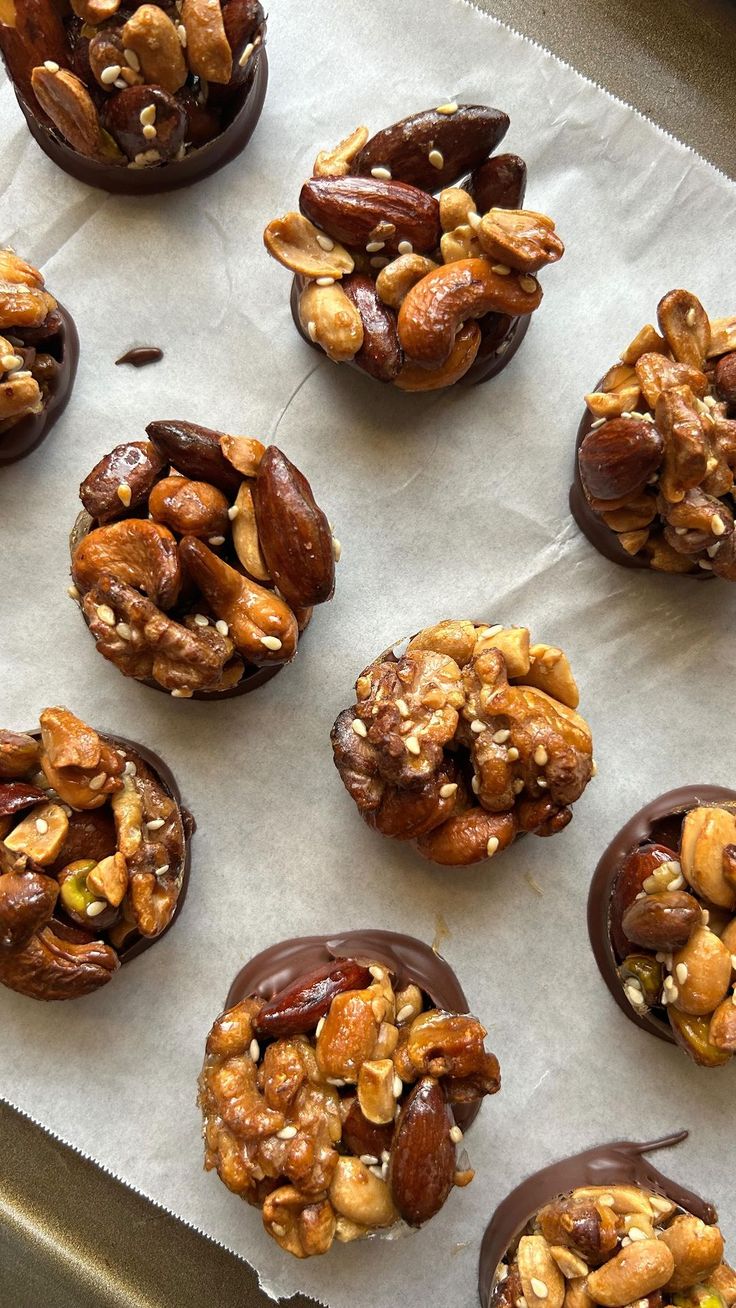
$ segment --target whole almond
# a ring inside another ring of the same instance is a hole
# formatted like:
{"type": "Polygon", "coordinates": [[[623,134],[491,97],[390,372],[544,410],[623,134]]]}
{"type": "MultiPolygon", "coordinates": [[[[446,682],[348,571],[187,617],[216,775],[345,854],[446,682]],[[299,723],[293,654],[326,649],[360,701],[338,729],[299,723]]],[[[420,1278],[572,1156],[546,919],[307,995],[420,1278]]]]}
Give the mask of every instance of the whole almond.
{"type": "Polygon", "coordinates": [[[69,63],[68,47],[60,7],[49,3],[49,0],[16,0],[10,7],[10,12],[4,13],[0,4],[0,47],[10,76],[14,85],[28,103],[33,105],[35,100],[31,77],[33,70],[50,60],[64,67],[69,63]]]}
{"type": "Polygon", "coordinates": [[[415,252],[427,252],[436,248],[440,241],[439,206],[435,199],[421,190],[402,182],[379,180],[372,177],[311,178],[302,188],[299,203],[302,214],[334,240],[351,247],[365,247],[373,242],[375,229],[381,224],[389,224],[395,229],[382,240],[382,247],[376,256],[381,258],[400,253],[398,245],[409,242],[415,252]]]}
{"type": "Polygon", "coordinates": [[[342,960],[322,966],[288,984],[262,1007],[254,1019],[254,1034],[271,1039],[284,1038],[313,1031],[322,1016],[326,1015],[334,998],[345,991],[365,988],[370,984],[371,978],[367,968],[351,960],[342,960]]]}
{"type": "Polygon", "coordinates": [[[374,278],[355,273],[342,280],[341,285],[345,293],[359,312],[363,328],[363,344],[354,357],[354,363],[375,379],[388,382],[393,380],[402,368],[403,352],[399,343],[395,313],[379,299],[374,278]]]}
{"type": "Polygon", "coordinates": [[[675,976],[682,967],[682,978],[677,981],[678,996],[674,1003],[679,1010],[694,1016],[702,1016],[712,1013],[724,998],[729,988],[732,970],[731,955],[717,935],[706,926],[698,926],[693,932],[688,941],[673,957],[673,967],[675,976]]]}
{"type": "Polygon", "coordinates": [[[332,537],[327,519],[316,503],[308,481],[276,446],[269,445],[258,468],[253,494],[260,546],[271,576],[287,603],[301,607],[307,607],[329,600],[334,590],[334,559],[332,537]]]}
{"type": "Polygon", "coordinates": [[[234,497],[240,486],[243,477],[225,457],[220,444],[222,433],[188,422],[172,420],[151,422],[147,428],[147,434],[159,453],[179,471],[194,480],[208,481],[225,494],[234,497]]]}
{"type": "Polygon", "coordinates": [[[42,928],[51,916],[58,896],[59,888],[55,880],[39,872],[8,872],[0,877],[0,957],[25,946],[36,931],[42,928]]]}
{"type": "Polygon", "coordinates": [[[664,891],[648,895],[643,899],[636,899],[623,915],[622,926],[628,940],[647,949],[670,953],[684,946],[695,928],[701,921],[700,905],[694,897],[682,891],[664,891]]]}
{"type": "Polygon", "coordinates": [[[527,170],[525,162],[518,156],[511,154],[504,155],[494,155],[472,172],[468,188],[475,200],[477,212],[482,215],[492,208],[522,209],[526,187],[527,170]]]}
{"type": "Polygon", "coordinates": [[[592,499],[613,501],[636,495],[642,490],[650,476],[658,470],[663,452],[663,439],[654,424],[638,419],[615,418],[588,432],[579,448],[578,459],[580,474],[586,494],[592,499]]]}
{"type": "Polygon", "coordinates": [[[410,116],[377,133],[366,144],[355,161],[352,171],[363,176],[370,175],[374,167],[388,168],[394,178],[431,191],[437,191],[450,185],[464,174],[478,167],[496,148],[508,130],[509,118],[503,111],[480,105],[461,105],[451,114],[442,114],[433,109],[410,116]]]}
{"type": "Polygon", "coordinates": [[[164,466],[164,461],[152,444],[147,441],[127,442],[117,446],[97,463],[80,486],[80,497],[85,508],[92,518],[101,523],[106,523],[133,511],[146,501],[164,466]]]}
{"type": "Polygon", "coordinates": [[[423,1077],[412,1089],[404,1105],[397,1126],[389,1164],[389,1183],[396,1206],[408,1225],[418,1227],[435,1215],[443,1205],[453,1185],[456,1164],[455,1146],[450,1137],[451,1120],[441,1086],[432,1077],[423,1077]]]}

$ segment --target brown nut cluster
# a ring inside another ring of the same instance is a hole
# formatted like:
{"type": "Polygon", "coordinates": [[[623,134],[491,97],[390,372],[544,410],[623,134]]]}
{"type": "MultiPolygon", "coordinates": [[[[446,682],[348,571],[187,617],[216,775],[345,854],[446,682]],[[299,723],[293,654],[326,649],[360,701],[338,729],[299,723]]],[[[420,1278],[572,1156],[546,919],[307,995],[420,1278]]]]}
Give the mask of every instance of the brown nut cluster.
{"type": "Polygon", "coordinates": [[[216,138],[228,128],[252,82],[265,37],[266,23],[260,0],[187,0],[136,5],[123,0],[71,0],[71,10],[53,0],[10,0],[0,11],[0,48],[18,94],[39,120],[83,158],[108,165],[138,169],[179,161],[216,138]]]}
{"type": "Polygon", "coordinates": [[[572,809],[594,772],[591,730],[577,711],[579,695],[567,658],[559,648],[532,643],[526,627],[488,626],[465,620],[445,620],[382,654],[356,679],[356,703],[338,716],[332,731],[333,757],[343,782],[367,824],[388,837],[408,841],[427,859],[447,866],[468,865],[491,857],[525,831],[546,837],[563,829],[572,818],[572,809]]]}
{"type": "Polygon", "coordinates": [[[523,1302],[530,1308],[623,1308],[635,1304],[655,1308],[728,1308],[736,1297],[736,1275],[723,1260],[724,1242],[719,1226],[687,1211],[665,1195],[637,1184],[583,1185],[548,1202],[525,1227],[496,1272],[489,1308],[516,1308],[523,1302]]]}
{"type": "Polygon", "coordinates": [[[275,445],[267,447],[254,438],[224,434],[188,422],[160,421],[148,424],[148,440],[121,444],[103,458],[80,485],[83,508],[72,535],[72,596],[77,599],[100,652],[125,674],[181,697],[215,696],[253,688],[295,657],[299,635],[308,624],[314,606],[331,599],[340,547],[304,476],[275,445]]]}
{"type": "Polygon", "coordinates": [[[62,320],[56,300],[45,288],[43,274],[9,249],[0,249],[0,454],[3,446],[3,434],[29,416],[41,414],[46,406],[60,372],[62,320]]]}
{"type": "Polygon", "coordinates": [[[609,933],[624,994],[636,1016],[648,1015],[668,1025],[677,1043],[700,1066],[717,1067],[730,1061],[736,1047],[736,807],[701,804],[684,813],[678,849],[649,840],[635,848],[622,864],[613,884],[609,912],[609,933]]]}
{"type": "Polygon", "coordinates": [[[170,926],[184,890],[189,866],[189,840],[195,826],[190,814],[180,806],[174,779],[160,761],[138,746],[97,732],[64,708],[52,707],[40,713],[40,732],[31,735],[0,730],[0,983],[25,995],[42,1000],[65,1000],[87,995],[107,983],[121,964],[159,936],[170,926]]]}
{"type": "Polygon", "coordinates": [[[465,1186],[474,1178],[466,1157],[456,1155],[463,1133],[453,1120],[452,1105],[466,1105],[500,1089],[499,1063],[484,1047],[485,1030],[473,1016],[438,1010],[415,983],[400,989],[388,967],[365,960],[339,959],[291,982],[268,1002],[258,997],[247,998],[219,1016],[209,1035],[200,1083],[200,1103],[204,1116],[205,1168],[215,1169],[227,1188],[261,1209],[265,1230],[287,1251],[299,1259],[327,1252],[334,1240],[346,1242],[388,1231],[402,1222],[416,1228],[438,1213],[454,1185],[465,1186]]]}
{"type": "Polygon", "coordinates": [[[269,223],[263,236],[268,253],[295,274],[295,318],[303,335],[336,362],[350,362],[374,378],[408,391],[427,391],[449,386],[466,377],[476,381],[501,370],[543,296],[536,274],[565,253],[551,218],[522,208],[526,179],[526,165],[515,155],[493,155],[509,126],[508,116],[495,108],[451,103],[411,116],[370,137],[362,126],[332,150],[320,152],[299,196],[299,209],[269,223]]]}
{"type": "Polygon", "coordinates": [[[709,320],[699,300],[691,293],[678,288],[665,295],[657,307],[658,330],[651,323],[643,327],[602,380],[596,391],[585,396],[589,412],[581,427],[577,466],[592,523],[579,522],[594,544],[621,562],[669,573],[716,576],[736,581],[736,538],[734,534],[734,474],[736,470],[736,317],[709,320]]]}

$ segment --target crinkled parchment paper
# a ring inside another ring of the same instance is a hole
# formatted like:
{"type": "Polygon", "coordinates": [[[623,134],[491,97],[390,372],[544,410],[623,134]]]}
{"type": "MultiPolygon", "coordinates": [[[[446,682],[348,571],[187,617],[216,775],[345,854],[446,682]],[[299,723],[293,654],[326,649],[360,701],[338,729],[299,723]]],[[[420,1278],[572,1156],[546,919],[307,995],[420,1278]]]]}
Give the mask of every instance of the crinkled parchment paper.
{"type": "Polygon", "coordinates": [[[722,1144],[732,1126],[736,1068],[707,1073],[625,1021],[597,974],[584,928],[587,884],[601,850],[622,822],[650,796],[686,781],[734,784],[733,633],[736,588],[625,571],[598,556],[571,523],[566,502],[581,397],[674,285],[694,290],[714,317],[735,311],[734,185],[683,147],[544,52],[458,0],[376,0],[370,5],[274,3],[269,34],[272,76],[265,114],[246,156],[201,186],[160,198],[115,198],[87,189],[55,169],[31,140],[7,84],[2,89],[0,236],[43,267],[52,290],[74,311],[83,346],[74,401],[44,447],[0,476],[2,663],[0,722],[22,728],[47,704],[64,703],[93,723],[144,741],[168,759],[199,822],[188,903],[175,930],[90,999],[48,1008],[2,990],[0,1093],[109,1169],[253,1263],[274,1296],[304,1290],[338,1308],[474,1304],[479,1237],[495,1204],[523,1175],[562,1154],[612,1136],[650,1137],[686,1125],[692,1138],[665,1161],[668,1169],[718,1202],[727,1236],[736,1240],[732,1159],[722,1144]],[[503,1092],[487,1102],[467,1142],[478,1177],[426,1229],[404,1240],[353,1245],[306,1264],[290,1260],[262,1232],[259,1216],[203,1171],[195,1091],[205,1035],[241,962],[268,942],[290,934],[376,925],[432,938],[445,922],[444,946],[501,1059],[503,1092]],[[289,276],[265,256],[260,233],[268,218],[294,206],[315,154],[364,121],[373,129],[449,98],[500,105],[512,116],[504,148],[521,153],[530,165],[529,205],[553,215],[569,248],[562,263],[544,273],[545,299],[522,349],[502,376],[487,385],[421,397],[403,395],[315,355],[294,333],[288,306],[289,276]],[[274,440],[305,470],[344,543],[335,602],[318,611],[295,665],[253,695],[213,705],[175,700],[125,680],[100,658],[68,597],[67,532],[78,510],[77,484],[101,455],[154,418],[180,417],[274,440]],[[333,770],[328,731],[362,665],[395,638],[450,614],[523,624],[569,652],[596,741],[599,774],[577,806],[571,827],[553,840],[526,839],[500,859],[467,871],[441,870],[364,827],[333,770]],[[161,344],[165,361],[139,373],[112,364],[133,343],[161,344]]]}

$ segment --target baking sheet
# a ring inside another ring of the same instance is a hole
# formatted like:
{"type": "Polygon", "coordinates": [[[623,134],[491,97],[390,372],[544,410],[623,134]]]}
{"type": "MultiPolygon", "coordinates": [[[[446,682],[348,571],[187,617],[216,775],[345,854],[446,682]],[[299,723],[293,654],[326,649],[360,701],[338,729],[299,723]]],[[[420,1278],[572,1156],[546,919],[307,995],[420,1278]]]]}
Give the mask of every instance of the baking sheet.
{"type": "Polygon", "coordinates": [[[369,1298],[373,1305],[473,1304],[479,1239],[490,1211],[517,1179],[561,1154],[611,1136],[651,1137],[684,1124],[693,1134],[664,1167],[718,1202],[726,1238],[736,1239],[732,1176],[722,1130],[733,1108],[734,1068],[708,1074],[632,1026],[614,1006],[595,969],[584,928],[587,881],[604,844],[643,799],[686,780],[733,784],[731,588],[625,572],[596,555],[568,518],[567,491],[581,396],[675,284],[694,289],[714,317],[734,311],[733,183],[544,52],[458,0],[405,0],[400,10],[380,0],[364,15],[349,7],[281,0],[269,26],[272,80],[263,120],[243,160],[189,192],[147,199],[110,198],[58,173],[29,138],[8,86],[0,89],[0,136],[5,167],[0,213],[1,237],[44,267],[50,287],[75,313],[83,347],[75,396],[47,444],[0,479],[2,651],[0,722],[23,728],[49,703],[65,703],[97,725],[146,741],[169,761],[199,822],[189,900],[175,930],[91,999],[47,1008],[2,990],[1,1094],[112,1171],[253,1263],[270,1294],[308,1293],[338,1308],[369,1298]],[[503,1092],[488,1102],[466,1142],[478,1175],[424,1231],[402,1240],[351,1245],[305,1265],[288,1259],[261,1231],[259,1216],[202,1171],[195,1087],[206,1032],[242,959],[283,935],[370,924],[441,939],[502,1062],[503,1092]],[[266,258],[259,235],[268,218],[293,206],[315,153],[364,120],[373,129],[446,98],[499,104],[512,115],[506,142],[530,165],[529,205],[553,214],[569,249],[562,264],[544,273],[545,299],[523,348],[501,377],[485,386],[426,397],[400,395],[318,357],[295,337],[288,308],[289,276],[266,258]],[[344,546],[336,599],[317,613],[296,664],[253,695],[215,705],[173,700],[123,679],[98,656],[69,598],[66,535],[78,509],[77,484],[101,454],[159,417],[181,417],[274,440],[305,469],[344,546]],[[571,657],[595,740],[600,773],[577,805],[573,825],[553,841],[526,839],[497,861],[459,873],[435,868],[363,827],[333,768],[327,734],[361,666],[394,638],[451,614],[529,624],[535,638],[561,644],[571,657]],[[139,373],[112,364],[133,343],[160,343],[165,361],[139,373]]]}

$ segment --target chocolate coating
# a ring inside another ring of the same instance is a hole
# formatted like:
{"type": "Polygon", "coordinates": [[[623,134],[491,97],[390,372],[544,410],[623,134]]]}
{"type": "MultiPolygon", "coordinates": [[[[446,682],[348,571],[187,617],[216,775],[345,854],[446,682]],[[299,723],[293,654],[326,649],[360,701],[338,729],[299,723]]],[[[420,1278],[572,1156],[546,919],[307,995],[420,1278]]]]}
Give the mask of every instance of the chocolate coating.
{"type": "MultiPolygon", "coordinates": [[[[58,334],[43,343],[44,351],[52,352],[60,365],[59,371],[49,384],[47,402],[40,414],[30,414],[0,434],[0,467],[13,463],[27,456],[43,441],[65,409],[71,394],[77,370],[79,355],[79,339],[75,324],[70,314],[61,304],[57,304],[57,310],[61,316],[62,326],[58,334]]],[[[6,329],[12,335],[12,329],[6,329]]]]}
{"type": "MultiPolygon", "coordinates": [[[[500,373],[512,359],[519,348],[528,330],[532,315],[525,315],[512,320],[512,324],[508,335],[505,339],[508,343],[502,354],[493,353],[483,357],[483,339],[481,339],[479,353],[470,369],[454,386],[484,382],[491,379],[500,373]]],[[[299,295],[307,280],[295,275],[292,282],[290,302],[293,321],[302,339],[313,349],[326,358],[326,354],[318,344],[313,342],[301,325],[298,309],[299,295]]],[[[357,364],[351,362],[349,366],[368,376],[357,364]]],[[[444,390],[453,390],[453,386],[447,386],[444,390]]]]}
{"type": "Polygon", "coordinates": [[[229,125],[213,140],[188,154],[184,159],[148,168],[135,168],[99,162],[79,154],[44,122],[40,120],[16,88],[16,95],[31,133],[47,156],[63,170],[80,181],[112,193],[129,195],[161,193],[185,187],[214,173],[237,157],[246,147],[259,119],[265,98],[268,80],[268,62],[265,46],[261,45],[253,56],[253,75],[245,85],[234,93],[237,107],[229,125]]]}
{"type": "MultiPolygon", "coordinates": [[[[174,914],[165,929],[156,937],[143,937],[136,931],[121,948],[116,949],[121,965],[130,961],[158,942],[173,926],[182,910],[188,887],[191,862],[191,839],[196,829],[196,821],[193,815],[182,803],[179,786],[170,768],[158,754],[144,746],[128,739],[99,731],[100,738],[112,747],[125,750],[131,761],[141,760],[155,775],[157,780],[169,796],[173,799],[180,811],[184,830],[184,860],[182,872],[181,886],[174,914]]],[[[35,729],[24,733],[41,740],[41,730],[35,729]]]]}
{"type": "Polygon", "coordinates": [[[159,361],[163,358],[163,350],[156,346],[141,346],[132,348],[114,361],[116,366],[128,364],[137,369],[159,361]]]}
{"type": "Polygon", "coordinates": [[[689,810],[700,805],[736,806],[736,791],[724,787],[704,784],[686,786],[664,793],[640,809],[617,834],[606,849],[595,870],[590,887],[587,913],[590,942],[601,975],[618,1006],[636,1026],[670,1043],[676,1043],[669,1023],[651,1014],[638,1014],[626,998],[617,970],[618,966],[611,939],[610,924],[610,904],[616,880],[628,856],[637,848],[654,842],[678,849],[683,818],[689,810]]]}
{"type": "MultiPolygon", "coordinates": [[[[386,967],[395,975],[399,989],[413,982],[427,994],[436,1007],[454,1012],[469,1013],[469,1004],[455,973],[447,961],[421,940],[403,934],[379,930],[360,930],[343,933],[298,937],[279,942],[258,954],[243,967],[230,986],[225,1003],[226,1010],[253,994],[269,1000],[287,985],[332,960],[345,958],[375,962],[386,967]]],[[[472,1103],[451,1105],[452,1113],[463,1131],[474,1121],[480,1109],[479,1100],[472,1103]]]]}
{"type": "Polygon", "coordinates": [[[584,491],[580,475],[578,454],[582,443],[595,421],[594,415],[586,408],[578,429],[575,448],[573,481],[569,494],[569,504],[572,515],[579,528],[598,552],[611,561],[627,568],[650,571],[657,575],[686,580],[714,580],[714,574],[699,568],[690,573],[665,573],[658,569],[653,569],[643,554],[630,555],[620,544],[617,533],[612,531],[590,505],[584,491]]]}
{"type": "Polygon", "coordinates": [[[598,1146],[559,1161],[531,1175],[507,1196],[495,1211],[482,1240],[479,1265],[479,1296],[483,1308],[489,1307],[496,1269],[519,1234],[540,1209],[560,1195],[581,1186],[627,1184],[645,1187],[668,1198],[678,1206],[709,1224],[717,1222],[717,1212],[712,1205],[662,1174],[645,1157],[646,1153],[676,1145],[688,1137],[687,1130],[646,1143],[618,1141],[598,1146]]]}

